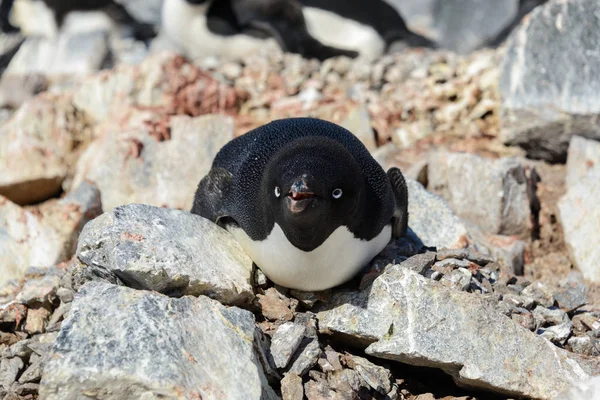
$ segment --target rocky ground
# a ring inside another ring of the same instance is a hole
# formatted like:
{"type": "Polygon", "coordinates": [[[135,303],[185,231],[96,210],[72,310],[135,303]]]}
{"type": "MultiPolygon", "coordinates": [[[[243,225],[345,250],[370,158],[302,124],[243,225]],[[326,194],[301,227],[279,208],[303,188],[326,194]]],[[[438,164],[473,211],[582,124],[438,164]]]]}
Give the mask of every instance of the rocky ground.
{"type": "MultiPolygon", "coordinates": [[[[84,51],[66,58],[83,70],[62,76],[8,68],[0,80],[0,93],[7,93],[0,136],[0,399],[143,398],[425,399],[592,398],[600,371],[600,283],[599,254],[600,137],[595,127],[597,116],[593,46],[588,37],[600,31],[595,15],[599,6],[592,0],[554,1],[533,11],[502,47],[461,55],[445,50],[405,50],[369,64],[344,58],[316,62],[269,47],[240,61],[208,59],[192,61],[172,52],[153,52],[134,61],[131,48],[109,69],[91,74],[98,52],[84,51]],[[326,292],[306,293],[273,286],[225,231],[188,211],[197,183],[208,170],[216,152],[230,139],[275,118],[313,116],[339,123],[358,136],[384,168],[399,166],[408,178],[410,229],[406,237],[393,242],[352,281],[326,292]]],[[[83,41],[116,55],[117,38],[91,35],[83,41]]],[[[26,64],[21,45],[12,66],[26,64]]]]}

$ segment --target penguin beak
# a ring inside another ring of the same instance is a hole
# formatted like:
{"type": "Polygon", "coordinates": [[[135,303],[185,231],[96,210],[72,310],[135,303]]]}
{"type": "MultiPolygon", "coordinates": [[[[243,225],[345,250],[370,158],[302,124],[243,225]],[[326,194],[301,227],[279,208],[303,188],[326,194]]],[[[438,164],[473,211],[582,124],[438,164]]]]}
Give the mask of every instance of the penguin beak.
{"type": "Polygon", "coordinates": [[[287,205],[291,212],[295,214],[299,213],[305,210],[313,201],[316,197],[315,193],[310,189],[304,178],[301,178],[294,182],[291,187],[286,199],[287,205]]]}

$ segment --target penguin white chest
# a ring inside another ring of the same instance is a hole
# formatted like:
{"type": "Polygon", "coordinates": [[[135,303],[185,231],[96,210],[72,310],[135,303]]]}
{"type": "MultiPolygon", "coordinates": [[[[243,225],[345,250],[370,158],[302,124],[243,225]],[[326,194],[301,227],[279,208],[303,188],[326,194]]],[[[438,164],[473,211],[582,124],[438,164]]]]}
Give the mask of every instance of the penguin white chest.
{"type": "Polygon", "coordinates": [[[378,236],[369,241],[357,239],[345,226],[340,226],[317,248],[308,252],[299,249],[290,243],[279,225],[275,224],[273,229],[267,238],[262,241],[253,241],[241,228],[230,226],[228,229],[267,277],[277,284],[290,288],[307,291],[315,291],[324,290],[338,285],[350,279],[386,246],[391,238],[391,225],[385,226],[378,236]]]}

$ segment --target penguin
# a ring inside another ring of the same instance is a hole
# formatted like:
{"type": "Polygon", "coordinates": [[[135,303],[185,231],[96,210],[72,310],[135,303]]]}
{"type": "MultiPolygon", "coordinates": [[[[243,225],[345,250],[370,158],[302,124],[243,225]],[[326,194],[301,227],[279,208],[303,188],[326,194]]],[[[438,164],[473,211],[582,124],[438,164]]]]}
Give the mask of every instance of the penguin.
{"type": "MultiPolygon", "coordinates": [[[[154,25],[137,21],[127,10],[123,5],[112,0],[77,0],[73,1],[59,0],[43,0],[47,7],[53,11],[57,30],[61,29],[68,14],[73,11],[104,11],[111,19],[120,24],[131,26],[133,30],[133,36],[138,40],[145,41],[155,36],[154,25]]],[[[14,4],[14,0],[2,0],[0,7],[0,27],[4,33],[8,33],[18,31],[9,21],[10,13],[14,4]]]]}
{"type": "Polygon", "coordinates": [[[284,287],[305,291],[320,291],[337,286],[351,279],[394,238],[404,236],[408,225],[408,196],[406,183],[400,169],[392,168],[386,173],[360,141],[349,131],[334,123],[312,118],[291,118],[272,121],[230,141],[217,154],[207,175],[199,182],[190,212],[210,220],[229,231],[269,279],[284,287]]]}
{"type": "Polygon", "coordinates": [[[265,41],[274,39],[284,51],[300,54],[306,57],[321,60],[341,55],[353,58],[359,54],[355,51],[339,49],[323,44],[309,34],[300,3],[295,0],[165,0],[162,9],[162,30],[166,37],[181,49],[186,56],[193,59],[209,56],[217,56],[229,59],[240,58],[265,46],[265,41]]]}
{"type": "Polygon", "coordinates": [[[384,0],[300,0],[307,23],[309,33],[322,43],[337,48],[358,52],[361,59],[372,61],[387,53],[393,43],[400,41],[409,47],[435,48],[436,44],[427,38],[411,31],[398,11],[384,0]]]}

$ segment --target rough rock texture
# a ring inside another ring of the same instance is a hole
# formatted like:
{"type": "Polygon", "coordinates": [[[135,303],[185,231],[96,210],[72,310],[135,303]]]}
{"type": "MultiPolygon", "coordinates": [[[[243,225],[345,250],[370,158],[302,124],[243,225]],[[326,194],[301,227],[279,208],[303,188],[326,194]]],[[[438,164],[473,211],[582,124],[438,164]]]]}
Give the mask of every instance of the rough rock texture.
{"type": "Polygon", "coordinates": [[[336,295],[325,309],[318,313],[320,331],[336,333],[367,345],[366,353],[373,356],[415,365],[441,368],[452,376],[459,385],[491,390],[511,395],[550,399],[573,383],[589,376],[589,371],[572,359],[568,352],[561,350],[499,314],[484,298],[446,288],[398,265],[387,269],[385,273],[376,279],[370,289],[360,292],[343,292],[336,295]],[[346,324],[347,320],[353,320],[354,324],[346,324]]]}
{"type": "Polygon", "coordinates": [[[600,198],[600,166],[597,166],[586,174],[581,180],[569,189],[561,199],[558,205],[560,220],[563,228],[565,240],[569,248],[571,259],[586,279],[596,282],[600,282],[600,267],[599,263],[600,257],[600,232],[598,228],[600,224],[600,210],[598,206],[598,198],[600,198]]]}
{"type": "Polygon", "coordinates": [[[91,395],[103,399],[146,398],[261,399],[276,398],[267,382],[254,347],[255,337],[254,316],[249,312],[233,307],[226,307],[204,296],[175,299],[147,291],[140,291],[108,284],[92,282],[83,287],[74,300],[70,315],[63,325],[46,366],[40,389],[40,397],[47,399],[73,399],[91,395]]]}
{"type": "Polygon", "coordinates": [[[577,134],[584,137],[600,139],[600,132],[596,121],[600,112],[600,105],[597,94],[600,89],[600,81],[595,73],[600,67],[600,60],[595,54],[600,28],[600,20],[596,17],[600,10],[600,5],[596,0],[549,1],[534,11],[512,35],[508,43],[500,80],[500,91],[502,98],[502,137],[507,143],[520,145],[527,151],[529,156],[550,161],[565,161],[570,136],[577,134]]]}
{"type": "Polygon", "coordinates": [[[468,234],[464,225],[458,217],[453,212],[448,204],[441,197],[429,192],[419,183],[413,180],[407,179],[407,183],[409,194],[409,227],[420,240],[427,246],[442,248],[460,248],[464,247],[469,243],[468,234]]]}
{"type": "Polygon", "coordinates": [[[591,400],[596,400],[600,399],[600,377],[596,377],[586,381],[580,382],[576,384],[571,388],[563,392],[554,399],[556,400],[580,400],[584,399],[591,400]]]}
{"type": "Polygon", "coordinates": [[[491,160],[466,153],[453,153],[445,151],[430,152],[428,163],[428,187],[448,201],[454,212],[459,216],[482,228],[486,232],[494,234],[512,235],[525,238],[530,234],[532,226],[530,200],[530,192],[525,169],[517,159],[505,158],[497,160],[491,160]]]}
{"type": "Polygon", "coordinates": [[[567,160],[566,183],[567,188],[575,186],[586,174],[590,170],[597,166],[600,166],[600,141],[591,140],[578,136],[573,136],[570,141],[568,151],[567,160]]]}
{"type": "Polygon", "coordinates": [[[112,273],[129,286],[166,293],[180,293],[194,295],[206,295],[228,304],[245,304],[254,297],[250,283],[252,262],[229,233],[206,219],[188,212],[137,204],[126,205],[117,208],[112,212],[103,214],[86,225],[80,236],[77,249],[77,259],[88,267],[112,273]]]}
{"type": "Polygon", "coordinates": [[[29,266],[43,267],[49,267],[68,259],[74,254],[78,236],[86,223],[101,213],[100,193],[96,187],[85,182],[78,188],[62,199],[31,210],[24,209],[0,196],[0,284],[10,279],[20,278],[29,266]]]}
{"type": "Polygon", "coordinates": [[[78,110],[73,107],[68,97],[44,93],[19,108],[8,122],[0,126],[0,168],[3,172],[0,176],[0,194],[19,204],[33,203],[45,200],[59,192],[63,181],[69,173],[71,163],[77,156],[81,147],[90,141],[91,135],[86,119],[78,110]]]}
{"type": "Polygon", "coordinates": [[[91,144],[79,160],[73,182],[74,186],[85,179],[95,182],[101,191],[103,208],[107,212],[120,205],[132,203],[140,203],[179,209],[190,209],[198,183],[209,170],[215,155],[227,142],[234,138],[233,121],[230,117],[215,115],[192,118],[185,116],[174,117],[164,124],[155,125],[149,124],[137,131],[106,135],[91,144]]]}

